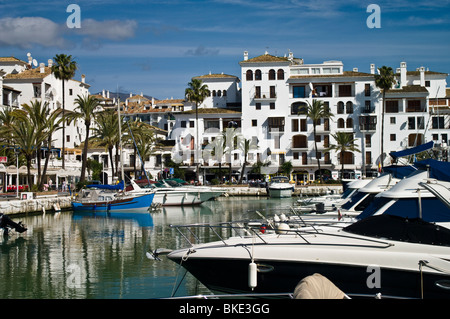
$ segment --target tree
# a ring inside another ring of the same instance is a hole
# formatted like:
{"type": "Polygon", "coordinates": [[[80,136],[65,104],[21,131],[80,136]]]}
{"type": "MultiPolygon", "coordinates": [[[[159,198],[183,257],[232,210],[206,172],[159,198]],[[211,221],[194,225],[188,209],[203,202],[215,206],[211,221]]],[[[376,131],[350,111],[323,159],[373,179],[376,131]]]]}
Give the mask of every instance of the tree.
{"type": "Polygon", "coordinates": [[[83,150],[82,157],[82,166],[81,171],[80,182],[84,182],[87,162],[87,155],[89,140],[90,130],[91,124],[95,121],[96,115],[96,109],[99,105],[99,101],[94,97],[89,95],[83,96],[78,95],[75,101],[76,107],[73,112],[71,112],[66,116],[70,120],[75,120],[75,121],[80,119],[84,121],[86,130],[83,150]]]}
{"type": "Polygon", "coordinates": [[[199,170],[200,168],[199,163],[199,159],[198,157],[200,153],[199,146],[200,148],[198,129],[199,131],[198,120],[198,109],[199,105],[203,102],[206,97],[210,95],[210,92],[207,85],[204,85],[202,81],[198,79],[192,79],[188,84],[189,87],[185,89],[185,95],[188,101],[195,103],[196,127],[195,150],[196,166],[197,164],[196,175],[197,181],[199,181],[199,170]]]}
{"type": "MultiPolygon", "coordinates": [[[[56,78],[62,80],[62,110],[63,108],[62,116],[65,117],[65,82],[73,78],[77,69],[77,63],[73,60],[71,55],[58,54],[54,57],[55,63],[52,67],[52,71],[55,77],[56,78]]],[[[63,121],[62,136],[62,169],[66,168],[65,167],[65,121],[63,121]]]]}
{"type": "MultiPolygon", "coordinates": [[[[319,100],[313,99],[312,104],[308,102],[306,113],[307,117],[311,119],[313,123],[313,133],[314,139],[315,151],[320,177],[320,182],[323,183],[323,178],[322,171],[320,165],[320,159],[318,155],[316,136],[317,135],[316,130],[317,123],[323,118],[330,118],[334,116],[330,111],[328,107],[324,105],[323,101],[319,100]]],[[[305,114],[300,111],[299,114],[305,114]]]]}
{"type": "Polygon", "coordinates": [[[239,181],[238,183],[241,184],[243,179],[244,172],[247,164],[247,157],[250,150],[254,150],[258,148],[258,146],[251,142],[253,141],[250,139],[241,138],[239,142],[239,149],[243,152],[244,156],[244,159],[242,168],[239,181]]]}
{"type": "Polygon", "coordinates": [[[293,166],[291,161],[285,161],[281,166],[281,172],[287,176],[288,177],[290,177],[290,175],[293,169],[293,166]]]}
{"type": "Polygon", "coordinates": [[[375,74],[375,85],[382,90],[382,97],[383,103],[382,101],[381,124],[381,153],[380,157],[381,167],[385,166],[384,165],[384,125],[385,103],[385,96],[386,92],[390,90],[392,86],[395,82],[394,74],[392,68],[387,66],[383,66],[377,70],[379,70],[379,74],[375,74]]]}
{"type": "Polygon", "coordinates": [[[344,166],[344,156],[345,152],[361,152],[355,144],[355,140],[352,133],[340,132],[336,132],[335,134],[331,134],[331,136],[335,139],[336,143],[336,144],[329,145],[331,146],[326,150],[335,150],[336,152],[340,152],[341,172],[341,179],[343,178],[344,166]]]}
{"type": "Polygon", "coordinates": [[[93,129],[92,127],[93,139],[100,144],[98,145],[104,146],[108,151],[113,177],[115,174],[113,153],[113,149],[118,139],[118,117],[117,113],[113,110],[108,110],[103,112],[99,113],[95,120],[96,125],[93,129]]]}

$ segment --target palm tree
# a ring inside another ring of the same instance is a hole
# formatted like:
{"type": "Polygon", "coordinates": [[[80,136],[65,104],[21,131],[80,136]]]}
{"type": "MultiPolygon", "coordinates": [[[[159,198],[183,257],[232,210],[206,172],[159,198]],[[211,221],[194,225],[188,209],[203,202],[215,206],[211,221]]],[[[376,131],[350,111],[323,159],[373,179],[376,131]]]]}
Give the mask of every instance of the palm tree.
{"type": "Polygon", "coordinates": [[[112,110],[108,110],[98,114],[96,118],[96,127],[92,128],[93,138],[100,146],[104,146],[108,151],[111,167],[111,171],[113,176],[115,175],[114,170],[114,166],[113,149],[118,139],[118,117],[116,111],[112,110]]]}
{"type": "Polygon", "coordinates": [[[195,150],[196,166],[197,164],[196,177],[199,182],[199,170],[200,168],[199,163],[199,159],[198,157],[200,152],[199,145],[200,147],[198,129],[199,131],[198,122],[198,109],[199,105],[203,102],[206,97],[210,95],[210,92],[207,85],[204,85],[202,81],[198,79],[192,79],[188,84],[189,87],[185,89],[185,95],[188,101],[195,103],[196,127],[195,150]]]}
{"type": "MultiPolygon", "coordinates": [[[[62,115],[65,116],[65,81],[69,80],[73,78],[77,69],[77,63],[73,60],[71,55],[58,54],[54,57],[55,63],[52,67],[52,71],[55,77],[56,78],[62,80],[62,107],[63,111],[62,115]]],[[[63,121],[62,136],[62,169],[66,168],[65,167],[65,121],[63,121]]]]}
{"type": "Polygon", "coordinates": [[[82,156],[82,166],[81,171],[80,182],[84,182],[87,162],[87,156],[89,140],[90,130],[91,125],[95,120],[96,116],[97,116],[95,112],[97,107],[99,106],[99,101],[94,97],[89,95],[83,96],[78,95],[75,101],[76,107],[73,112],[71,112],[66,116],[70,120],[77,120],[82,119],[85,123],[85,129],[86,131],[85,135],[84,146],[82,156]]]}
{"type": "MultiPolygon", "coordinates": [[[[28,185],[31,187],[33,183],[31,172],[31,162],[37,149],[35,145],[40,145],[42,142],[43,135],[38,132],[37,131],[32,121],[29,117],[18,114],[15,123],[11,127],[11,133],[12,139],[19,150],[24,156],[26,160],[28,185]]],[[[26,112],[19,110],[24,114],[26,112]]]]}
{"type": "Polygon", "coordinates": [[[331,136],[335,139],[336,143],[336,144],[329,145],[331,146],[326,150],[336,150],[336,152],[340,152],[341,172],[341,179],[343,178],[344,166],[344,156],[345,152],[361,152],[355,144],[355,140],[352,133],[340,132],[336,132],[335,134],[331,134],[331,136]]]}
{"type": "Polygon", "coordinates": [[[15,161],[15,156],[13,148],[11,147],[13,143],[12,140],[11,126],[13,125],[16,117],[14,111],[15,109],[9,106],[6,106],[0,109],[0,139],[2,147],[2,155],[6,155],[8,159],[8,164],[12,163],[14,157],[15,161]]]}
{"type": "Polygon", "coordinates": [[[393,70],[391,67],[383,66],[377,70],[379,70],[379,74],[375,74],[375,85],[382,90],[382,98],[383,100],[381,116],[381,153],[380,157],[381,167],[383,167],[384,157],[384,125],[385,103],[385,95],[387,91],[391,89],[392,86],[395,82],[393,70]]]}
{"type": "MultiPolygon", "coordinates": [[[[329,108],[324,105],[323,101],[319,100],[313,99],[312,104],[308,102],[306,113],[307,117],[311,119],[313,123],[313,133],[314,139],[315,151],[320,177],[320,182],[323,183],[323,177],[320,165],[320,159],[318,155],[316,136],[316,127],[318,122],[323,118],[327,119],[335,116],[330,112],[329,108]]],[[[299,114],[305,114],[300,111],[299,114]]]]}
{"type": "Polygon", "coordinates": [[[244,172],[247,164],[247,157],[250,150],[254,150],[258,148],[258,146],[253,143],[251,139],[247,139],[243,138],[239,140],[239,149],[243,152],[244,156],[244,160],[241,172],[239,182],[237,183],[241,184],[243,179],[244,172]]]}

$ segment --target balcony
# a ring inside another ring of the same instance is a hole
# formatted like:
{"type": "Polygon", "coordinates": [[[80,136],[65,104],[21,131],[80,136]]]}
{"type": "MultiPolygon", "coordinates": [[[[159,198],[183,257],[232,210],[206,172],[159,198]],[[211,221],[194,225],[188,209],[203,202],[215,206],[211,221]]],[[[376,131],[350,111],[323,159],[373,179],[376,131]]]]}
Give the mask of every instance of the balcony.
{"type": "Polygon", "coordinates": [[[253,99],[256,101],[276,101],[277,97],[275,92],[255,92],[254,96],[253,94],[253,99]]]}
{"type": "Polygon", "coordinates": [[[367,132],[372,131],[376,131],[377,117],[375,116],[360,116],[359,119],[359,127],[360,131],[364,131],[367,132]]]}

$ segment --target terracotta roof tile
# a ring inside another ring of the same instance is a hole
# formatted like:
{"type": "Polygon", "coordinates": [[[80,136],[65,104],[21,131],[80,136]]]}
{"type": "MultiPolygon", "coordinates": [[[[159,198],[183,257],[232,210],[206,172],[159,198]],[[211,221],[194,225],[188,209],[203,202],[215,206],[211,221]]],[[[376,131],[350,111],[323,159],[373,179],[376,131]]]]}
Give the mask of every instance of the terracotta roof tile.
{"type": "Polygon", "coordinates": [[[7,74],[4,79],[42,79],[51,74],[52,72],[50,67],[45,67],[44,69],[44,73],[40,73],[40,69],[39,67],[37,68],[31,69],[15,74],[7,74]]]}

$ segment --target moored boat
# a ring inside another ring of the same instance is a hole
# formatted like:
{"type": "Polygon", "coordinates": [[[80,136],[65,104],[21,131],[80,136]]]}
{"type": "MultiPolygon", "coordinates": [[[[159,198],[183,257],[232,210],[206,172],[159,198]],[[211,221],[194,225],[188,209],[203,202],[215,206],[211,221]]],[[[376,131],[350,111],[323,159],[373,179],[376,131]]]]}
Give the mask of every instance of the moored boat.
{"type": "Polygon", "coordinates": [[[293,185],[289,183],[289,178],[285,176],[274,176],[276,177],[272,177],[270,182],[268,185],[268,195],[273,198],[285,198],[292,197],[292,194],[294,190],[294,186],[293,185]]]}

